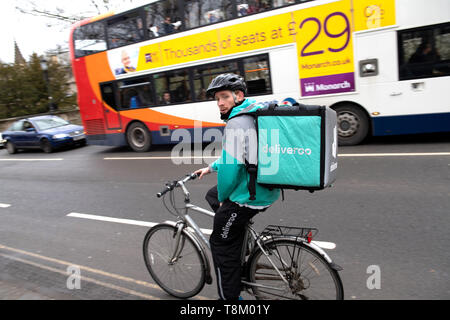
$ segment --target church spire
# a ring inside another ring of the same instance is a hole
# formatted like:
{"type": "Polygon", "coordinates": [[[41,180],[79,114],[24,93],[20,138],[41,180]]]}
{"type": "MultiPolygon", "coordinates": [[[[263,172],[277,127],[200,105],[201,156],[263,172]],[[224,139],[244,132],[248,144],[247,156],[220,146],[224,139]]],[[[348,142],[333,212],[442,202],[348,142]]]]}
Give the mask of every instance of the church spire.
{"type": "Polygon", "coordinates": [[[15,39],[14,42],[14,63],[17,64],[25,64],[26,62],[23,56],[22,55],[17,43],[15,39]]]}

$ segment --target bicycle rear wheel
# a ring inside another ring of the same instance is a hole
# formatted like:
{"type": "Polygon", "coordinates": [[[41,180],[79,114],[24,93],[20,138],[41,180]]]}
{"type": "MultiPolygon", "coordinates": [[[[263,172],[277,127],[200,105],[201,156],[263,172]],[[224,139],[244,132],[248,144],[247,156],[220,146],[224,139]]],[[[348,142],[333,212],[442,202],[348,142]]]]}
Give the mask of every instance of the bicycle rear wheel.
{"type": "Polygon", "coordinates": [[[256,299],[266,299],[275,300],[279,299],[320,300],[342,300],[344,295],[342,283],[338,273],[330,265],[319,253],[300,242],[293,240],[285,240],[279,239],[267,244],[265,249],[269,252],[269,257],[286,280],[288,284],[284,282],[277,271],[259,247],[249,259],[248,263],[249,267],[248,271],[250,281],[260,286],[251,286],[256,299]]]}
{"type": "Polygon", "coordinates": [[[177,228],[170,225],[161,224],[153,227],[146,234],[143,245],[144,258],[147,268],[155,282],[165,291],[171,295],[180,298],[188,298],[193,296],[201,291],[205,283],[205,262],[198,248],[192,239],[183,231],[180,236],[178,247],[178,253],[176,257],[173,256],[177,246],[176,240],[177,228]]]}

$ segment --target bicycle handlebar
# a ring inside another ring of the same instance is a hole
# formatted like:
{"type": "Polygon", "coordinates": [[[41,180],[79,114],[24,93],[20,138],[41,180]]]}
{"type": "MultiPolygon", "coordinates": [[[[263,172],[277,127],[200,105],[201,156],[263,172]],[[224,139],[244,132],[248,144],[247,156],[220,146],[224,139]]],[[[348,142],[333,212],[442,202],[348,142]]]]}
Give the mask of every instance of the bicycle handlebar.
{"type": "Polygon", "coordinates": [[[193,173],[188,175],[183,179],[182,180],[170,182],[166,183],[166,188],[162,191],[156,194],[157,197],[159,198],[166,194],[167,192],[172,191],[175,187],[179,186],[180,183],[184,183],[190,180],[193,180],[197,178],[198,176],[197,174],[193,173]]]}

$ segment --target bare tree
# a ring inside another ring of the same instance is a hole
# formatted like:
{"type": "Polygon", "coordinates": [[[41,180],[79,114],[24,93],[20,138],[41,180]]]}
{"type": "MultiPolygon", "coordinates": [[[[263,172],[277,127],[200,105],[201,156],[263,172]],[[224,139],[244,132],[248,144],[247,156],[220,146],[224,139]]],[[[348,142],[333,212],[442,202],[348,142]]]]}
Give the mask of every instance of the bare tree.
{"type": "MultiPolygon", "coordinates": [[[[16,0],[15,9],[22,14],[45,18],[45,23],[48,28],[56,29],[62,32],[66,31],[75,22],[91,17],[113,11],[118,11],[150,2],[153,2],[150,0],[92,0],[75,0],[77,4],[77,8],[84,8],[75,10],[74,11],[72,2],[66,1],[60,1],[56,7],[52,2],[33,0],[16,0]]],[[[58,48],[58,51],[68,51],[68,42],[63,43],[55,43],[55,48],[58,48]]]]}
{"type": "Polygon", "coordinates": [[[21,13],[49,18],[48,26],[52,27],[56,25],[67,25],[93,16],[102,14],[112,10],[122,9],[137,3],[143,3],[143,1],[133,0],[124,1],[122,0],[78,0],[77,3],[79,3],[81,8],[90,8],[87,10],[79,12],[74,12],[70,10],[62,3],[56,7],[52,7],[50,4],[43,1],[27,0],[18,0],[15,8],[21,13]]]}
{"type": "MultiPolygon", "coordinates": [[[[47,25],[49,26],[60,25],[61,23],[66,24],[71,24],[75,22],[86,18],[95,13],[93,12],[68,12],[68,10],[63,7],[58,6],[52,8],[44,2],[37,3],[36,1],[30,0],[23,0],[18,2],[15,8],[21,13],[36,16],[44,17],[49,19],[47,25]]],[[[97,14],[101,14],[98,9],[97,14]]],[[[95,2],[94,0],[90,0],[90,2],[95,2]]]]}

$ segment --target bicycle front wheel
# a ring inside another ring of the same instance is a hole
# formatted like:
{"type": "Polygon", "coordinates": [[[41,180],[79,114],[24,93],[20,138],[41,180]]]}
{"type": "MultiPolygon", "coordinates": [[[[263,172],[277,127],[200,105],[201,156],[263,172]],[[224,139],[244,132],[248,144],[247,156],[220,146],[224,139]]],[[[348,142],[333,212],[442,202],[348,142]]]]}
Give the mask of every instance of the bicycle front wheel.
{"type": "Polygon", "coordinates": [[[201,291],[205,283],[205,277],[206,271],[205,266],[205,262],[198,248],[192,239],[183,231],[180,236],[177,245],[177,228],[170,225],[160,224],[150,229],[146,234],[143,245],[144,257],[147,268],[155,282],[165,291],[171,295],[180,298],[188,298],[193,296],[201,291]]]}
{"type": "Polygon", "coordinates": [[[249,259],[249,279],[253,283],[252,290],[257,299],[266,299],[275,300],[279,299],[310,300],[339,300],[343,299],[343,288],[341,280],[338,273],[331,266],[319,253],[300,242],[292,240],[283,240],[279,239],[267,244],[266,249],[269,255],[266,257],[259,247],[249,259]],[[285,281],[281,278],[280,274],[284,277],[285,281]]]}

